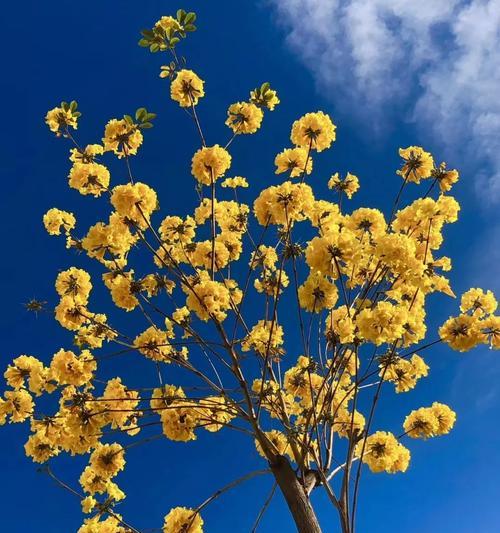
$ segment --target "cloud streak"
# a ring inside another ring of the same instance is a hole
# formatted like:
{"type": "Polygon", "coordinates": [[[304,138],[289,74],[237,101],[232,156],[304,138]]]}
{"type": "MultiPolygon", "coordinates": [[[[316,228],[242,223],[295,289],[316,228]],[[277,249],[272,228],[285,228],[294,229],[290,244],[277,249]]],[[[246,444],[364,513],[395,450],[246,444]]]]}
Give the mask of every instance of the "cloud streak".
{"type": "Polygon", "coordinates": [[[312,72],[320,91],[335,102],[341,110],[346,110],[374,133],[383,133],[384,129],[402,115],[412,121],[442,147],[445,156],[475,175],[475,185],[489,202],[500,202],[500,44],[500,0],[355,0],[271,0],[287,33],[287,43],[312,72]]]}

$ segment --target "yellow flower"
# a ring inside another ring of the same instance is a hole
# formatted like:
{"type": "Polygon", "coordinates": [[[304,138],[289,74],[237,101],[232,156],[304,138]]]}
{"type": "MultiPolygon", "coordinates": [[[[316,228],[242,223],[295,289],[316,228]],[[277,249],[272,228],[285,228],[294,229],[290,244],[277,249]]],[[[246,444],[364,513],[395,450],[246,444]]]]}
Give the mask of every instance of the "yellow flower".
{"type": "Polygon", "coordinates": [[[157,196],[154,190],[142,183],[137,182],[133,184],[120,185],[113,188],[111,198],[111,203],[114,207],[119,215],[133,222],[142,229],[147,229],[150,216],[154,210],[158,208],[157,196]]]}
{"type": "Polygon", "coordinates": [[[180,107],[189,107],[197,105],[199,98],[204,97],[204,81],[199,78],[192,70],[182,69],[177,74],[171,85],[171,98],[179,103],[180,107]]]}
{"type": "Polygon", "coordinates": [[[163,431],[166,437],[171,440],[179,442],[186,442],[192,440],[197,440],[194,431],[199,424],[199,414],[194,401],[187,399],[185,400],[175,400],[160,408],[160,413],[163,431]]]}
{"type": "Polygon", "coordinates": [[[270,321],[261,320],[254,326],[253,326],[250,332],[245,338],[241,344],[242,351],[246,352],[247,351],[253,350],[262,356],[266,356],[268,353],[272,355],[280,355],[282,351],[281,347],[283,343],[283,328],[279,325],[270,321]]]}
{"type": "Polygon", "coordinates": [[[119,443],[114,443],[112,444],[99,444],[90,456],[89,465],[92,470],[100,477],[107,480],[116,476],[125,466],[124,449],[119,443]]]}
{"type": "Polygon", "coordinates": [[[339,409],[337,413],[337,417],[334,419],[333,426],[336,432],[343,437],[350,437],[354,431],[359,434],[365,427],[365,417],[357,411],[351,412],[346,409],[339,409]]]}
{"type": "Polygon", "coordinates": [[[434,436],[438,433],[440,424],[437,415],[438,410],[423,407],[411,412],[406,418],[403,425],[406,434],[413,438],[421,438],[425,439],[434,436]]]}
{"type": "MultiPolygon", "coordinates": [[[[284,455],[289,451],[290,445],[285,435],[281,432],[277,430],[270,430],[272,431],[263,432],[269,442],[270,447],[272,451],[276,454],[280,455],[284,455]]],[[[267,459],[266,455],[259,441],[255,438],[255,443],[256,449],[259,455],[264,458],[267,459]]]]}
{"type": "Polygon", "coordinates": [[[208,431],[212,432],[216,432],[223,428],[225,424],[229,422],[235,417],[237,413],[233,407],[227,401],[224,397],[218,396],[210,396],[200,400],[197,410],[199,421],[198,419],[199,425],[208,431]]]}
{"type": "Polygon", "coordinates": [[[17,390],[25,386],[27,380],[29,390],[36,395],[40,395],[45,389],[47,378],[47,370],[39,360],[34,357],[26,355],[21,355],[13,360],[11,365],[8,366],[4,374],[7,384],[11,387],[17,390]]]}
{"type": "Polygon", "coordinates": [[[438,421],[438,427],[436,431],[436,435],[441,435],[448,434],[454,426],[456,419],[456,413],[448,406],[444,404],[438,402],[434,402],[430,408],[432,412],[436,417],[438,421]]]}
{"type": "Polygon", "coordinates": [[[25,389],[18,389],[20,390],[6,391],[4,395],[4,400],[0,400],[0,426],[4,423],[6,417],[10,415],[10,422],[14,423],[23,422],[33,414],[34,404],[32,397],[25,389]]]}
{"type": "Polygon", "coordinates": [[[430,177],[434,167],[434,162],[431,154],[424,151],[421,147],[415,146],[411,146],[405,149],[399,148],[399,155],[403,158],[404,162],[403,166],[399,172],[407,181],[419,184],[422,178],[423,179],[430,177]]]}
{"type": "Polygon", "coordinates": [[[78,357],[73,351],[60,349],[53,357],[50,366],[50,377],[62,385],[69,385],[80,386],[89,382],[93,376],[93,374],[97,367],[96,361],[92,355],[88,350],[83,350],[78,357]]]}
{"type": "Polygon", "coordinates": [[[115,275],[114,273],[105,273],[103,276],[103,280],[107,288],[110,290],[113,302],[118,307],[127,311],[131,311],[140,304],[136,295],[139,291],[139,285],[133,279],[132,272],[120,272],[115,275]]]}
{"type": "Polygon", "coordinates": [[[203,521],[200,514],[191,509],[183,507],[175,507],[165,516],[165,520],[163,528],[163,533],[203,533],[203,521]]]}
{"type": "Polygon", "coordinates": [[[361,237],[366,232],[370,233],[372,237],[377,237],[385,233],[387,226],[383,213],[376,209],[364,208],[355,209],[352,214],[346,217],[345,222],[346,227],[361,237]]]}
{"type": "Polygon", "coordinates": [[[135,425],[134,420],[134,414],[138,416],[141,412],[133,413],[140,401],[138,391],[129,390],[122,382],[120,378],[115,378],[108,381],[101,398],[102,402],[100,405],[107,410],[106,415],[106,419],[110,422],[113,429],[116,428],[125,429],[129,426],[135,425]]]}
{"type": "Polygon", "coordinates": [[[276,91],[271,89],[269,83],[265,82],[259,87],[250,92],[250,102],[262,108],[266,108],[272,112],[277,104],[278,105],[280,102],[276,91]]]}
{"type": "Polygon", "coordinates": [[[357,316],[355,322],[359,332],[358,336],[363,339],[378,345],[394,342],[402,337],[404,330],[403,326],[406,323],[408,310],[401,306],[396,306],[388,302],[380,302],[373,308],[367,308],[360,311],[357,316]]]}
{"type": "Polygon", "coordinates": [[[249,264],[252,269],[260,268],[269,270],[273,271],[276,270],[276,264],[278,260],[277,254],[275,250],[272,246],[260,245],[259,246],[256,251],[252,252],[251,258],[249,264]]]}
{"type": "Polygon", "coordinates": [[[65,233],[69,234],[76,224],[76,220],[73,214],[69,212],[60,210],[56,208],[52,208],[47,211],[43,217],[43,221],[45,228],[50,235],[61,235],[61,228],[64,229],[65,233]]]}
{"type": "Polygon", "coordinates": [[[82,248],[86,251],[89,257],[95,258],[111,269],[124,268],[127,262],[126,255],[132,246],[140,237],[131,233],[129,227],[118,213],[112,213],[109,218],[109,224],[105,224],[100,222],[90,228],[86,237],[82,240],[81,244],[82,248]]]}
{"type": "Polygon", "coordinates": [[[96,157],[101,155],[104,153],[104,149],[102,145],[96,144],[89,144],[84,149],[76,148],[72,148],[70,151],[70,160],[74,163],[78,163],[87,164],[96,162],[96,157]]]}
{"type": "Polygon", "coordinates": [[[290,225],[296,221],[302,221],[306,219],[314,203],[314,198],[312,190],[310,186],[304,183],[294,184],[289,181],[287,181],[278,186],[272,186],[262,191],[254,203],[254,212],[260,224],[264,226],[271,224],[278,224],[286,226],[290,225]]]}
{"type": "Polygon", "coordinates": [[[149,328],[135,338],[134,345],[143,355],[155,361],[162,361],[167,363],[171,363],[171,358],[174,353],[173,347],[169,342],[167,333],[151,326],[149,328]]]}
{"type": "Polygon", "coordinates": [[[287,392],[292,395],[306,400],[306,401],[311,399],[313,394],[316,394],[322,386],[324,382],[323,378],[314,372],[315,364],[313,360],[307,357],[301,356],[298,359],[296,366],[291,368],[285,372],[284,387],[287,392]]]}
{"type": "MultiPolygon", "coordinates": [[[[362,461],[368,465],[371,471],[376,473],[384,471],[389,473],[404,472],[408,467],[410,455],[408,451],[404,446],[400,444],[392,433],[382,431],[378,431],[366,438],[364,451],[362,461]]],[[[363,447],[363,440],[357,446],[356,452],[360,454],[363,447]]]]}
{"type": "Polygon", "coordinates": [[[237,176],[233,178],[227,178],[220,184],[224,188],[232,188],[234,189],[238,187],[244,188],[248,188],[248,183],[246,179],[246,178],[238,176],[237,176]]]}
{"type": "Polygon", "coordinates": [[[319,272],[315,271],[310,273],[307,279],[303,285],[299,287],[298,292],[299,300],[301,307],[309,311],[317,313],[324,309],[331,309],[335,304],[338,298],[338,291],[335,285],[319,272]]]}
{"type": "Polygon", "coordinates": [[[155,28],[160,28],[166,32],[174,30],[179,30],[180,28],[179,24],[177,20],[171,16],[162,16],[155,24],[155,28]]]}
{"type": "Polygon", "coordinates": [[[448,192],[452,187],[459,179],[459,174],[457,170],[446,170],[446,163],[441,163],[439,167],[435,168],[431,173],[431,177],[437,180],[441,192],[448,192]]]}
{"type": "Polygon", "coordinates": [[[407,392],[415,387],[419,377],[427,376],[429,368],[421,357],[416,354],[409,360],[403,359],[396,356],[381,357],[381,361],[379,365],[380,370],[379,375],[381,378],[383,375],[385,381],[391,382],[395,384],[395,389],[397,393],[403,392],[407,392]]]}
{"type": "Polygon", "coordinates": [[[70,296],[63,296],[55,309],[55,316],[57,321],[65,328],[72,331],[77,331],[86,321],[85,310],[81,303],[70,296]]]}
{"type": "Polygon", "coordinates": [[[70,104],[63,102],[60,107],[56,107],[47,112],[45,119],[45,121],[51,131],[57,134],[57,136],[64,135],[69,128],[77,129],[77,122],[81,113],[77,111],[77,105],[75,101],[70,104]]]}
{"type": "Polygon", "coordinates": [[[297,120],[292,124],[291,139],[292,143],[300,147],[308,149],[314,149],[319,152],[330,147],[335,138],[335,127],[328,115],[320,111],[313,113],[308,113],[297,120]]]}
{"type": "Polygon", "coordinates": [[[105,151],[112,151],[120,158],[131,155],[135,155],[143,140],[143,136],[140,130],[135,124],[131,124],[124,119],[112,119],[106,124],[103,141],[105,151]]]}
{"type": "Polygon", "coordinates": [[[81,500],[82,512],[86,514],[91,513],[94,508],[95,508],[97,504],[97,500],[91,496],[88,496],[81,500]]]}
{"type": "Polygon", "coordinates": [[[483,342],[490,343],[490,348],[499,349],[500,347],[500,316],[489,316],[481,322],[481,330],[482,338],[483,342]]]}
{"type": "Polygon", "coordinates": [[[95,197],[99,197],[108,187],[110,180],[110,175],[108,169],[103,165],[96,163],[75,163],[70,171],[69,178],[69,186],[77,190],[83,195],[91,194],[95,197]]]}
{"type": "Polygon", "coordinates": [[[263,117],[263,113],[261,109],[254,104],[246,102],[238,102],[229,106],[228,111],[228,117],[225,123],[235,134],[251,134],[256,132],[260,128],[263,117]]]}
{"type": "Polygon", "coordinates": [[[26,455],[32,459],[35,463],[44,463],[58,454],[60,450],[50,444],[46,438],[45,439],[41,433],[33,433],[28,439],[24,447],[26,455]]]}
{"type": "Polygon", "coordinates": [[[471,311],[473,315],[481,316],[485,314],[493,314],[497,308],[498,304],[492,291],[488,290],[486,292],[479,288],[472,288],[463,294],[461,300],[460,310],[464,313],[471,311]]]}
{"type": "Polygon", "coordinates": [[[482,342],[482,340],[479,322],[476,316],[462,314],[457,317],[451,317],[440,327],[439,332],[440,338],[450,346],[454,350],[462,352],[468,351],[477,345],[482,342]]]}
{"type": "Polygon", "coordinates": [[[338,173],[333,174],[328,182],[328,188],[334,190],[345,193],[348,198],[351,199],[353,195],[359,188],[359,181],[358,177],[348,172],[343,180],[340,178],[338,173]]]}
{"type": "Polygon", "coordinates": [[[347,344],[354,341],[354,335],[355,327],[352,319],[346,306],[344,305],[332,311],[331,311],[326,320],[326,330],[325,334],[330,342],[337,343],[347,344]]]}
{"type": "Polygon", "coordinates": [[[226,280],[226,283],[211,280],[208,272],[202,271],[197,278],[190,279],[190,286],[183,285],[183,291],[187,294],[186,305],[190,311],[193,311],[202,321],[207,321],[211,318],[221,321],[225,320],[228,312],[233,305],[237,305],[241,300],[241,291],[235,287],[231,288],[231,280],[226,280]]]}
{"type": "Polygon", "coordinates": [[[159,233],[163,241],[170,244],[177,242],[185,244],[190,244],[195,236],[196,225],[195,221],[192,217],[188,216],[184,219],[177,216],[167,216],[162,222],[159,229],[159,233]]]}
{"type": "Polygon", "coordinates": [[[215,145],[211,147],[204,147],[198,150],[194,155],[192,159],[192,173],[199,183],[206,185],[210,185],[220,177],[224,175],[231,165],[231,156],[226,150],[218,145],[215,145]]]}
{"type": "Polygon", "coordinates": [[[313,166],[313,161],[311,156],[305,148],[297,147],[296,148],[286,149],[277,155],[275,159],[276,170],[275,173],[278,174],[285,172],[289,172],[291,177],[299,177],[304,173],[311,174],[313,166]]]}
{"type": "Polygon", "coordinates": [[[92,285],[90,275],[85,271],[72,266],[71,268],[58,274],[55,284],[56,290],[61,297],[69,296],[83,304],[87,304],[92,285]]]}

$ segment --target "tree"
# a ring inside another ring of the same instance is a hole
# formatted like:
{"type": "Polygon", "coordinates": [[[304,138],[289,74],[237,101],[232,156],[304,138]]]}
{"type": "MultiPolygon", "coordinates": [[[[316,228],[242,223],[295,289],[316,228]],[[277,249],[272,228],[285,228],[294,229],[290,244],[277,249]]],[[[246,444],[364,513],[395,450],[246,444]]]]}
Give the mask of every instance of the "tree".
{"type": "MultiPolygon", "coordinates": [[[[251,92],[249,100],[229,105],[226,124],[233,133],[225,145],[207,145],[196,107],[204,95],[204,83],[177,54],[177,46],[194,30],[195,14],[178,10],[176,17],[164,16],[151,29],[142,31],[141,46],[171,55],[172,61],[161,69],[160,77],[170,79],[171,97],[186,111],[198,131],[201,145],[191,160],[199,203],[191,215],[159,215],[157,192],[134,178],[131,161],[143,143],[143,131],[152,127],[156,115],[143,108],[107,123],[102,144],[81,145],[74,134],[81,116],[76,102],[63,103],[47,113],[46,123],[55,135],[72,143],[69,185],[84,195],[108,198],[113,209],[108,220],[91,226],[83,238],[77,238],[74,214],[52,207],[43,218],[50,235],[65,235],[67,247],[94,259],[104,271],[102,278],[117,308],[144,316],[146,327],[142,332],[120,332],[106,314],[92,310],[89,297],[96,277],[75,266],[58,274],[54,285],[60,298],[54,318],[74,335],[74,349],[60,349],[47,365],[33,356],[19,355],[4,372],[8,388],[0,402],[0,423],[30,422],[31,433],[25,446],[26,454],[63,487],[79,497],[86,517],[79,533],[138,531],[114,508],[125,496],[114,480],[124,468],[128,448],[157,438],[146,429],[161,425],[162,437],[176,441],[192,441],[198,432],[240,431],[253,440],[264,467],[227,484],[196,507],[175,507],[165,516],[164,533],[202,532],[204,507],[253,476],[268,473],[275,477],[272,491],[256,517],[255,531],[278,486],[301,533],[321,532],[311,499],[312,492],[324,490],[339,516],[339,528],[345,533],[354,531],[362,464],[373,472],[404,473],[411,458],[405,441],[448,434],[455,423],[455,412],[440,402],[411,411],[403,422],[400,435],[372,429],[381,392],[408,393],[429,370],[419,353],[441,341],[461,352],[483,343],[500,346],[500,318],[494,315],[497,305],[493,293],[472,288],[461,297],[460,313],[444,322],[435,341],[426,341],[425,300],[434,291],[454,296],[444,273],[452,268],[448,257],[438,257],[444,225],[457,221],[459,205],[449,192],[459,175],[418,146],[401,149],[400,188],[388,217],[377,209],[359,208],[349,213],[342,205],[360,188],[357,176],[334,174],[328,183],[332,199],[317,200],[308,181],[313,171],[313,154],[328,149],[335,140],[335,127],[329,116],[319,111],[301,116],[291,127],[292,146],[276,155],[276,174],[286,174],[286,181],[261,190],[251,206],[240,200],[249,184],[242,176],[227,177],[231,164],[230,145],[241,136],[258,131],[265,113],[273,111],[280,99],[267,82],[251,92]],[[128,352],[147,359],[157,368],[158,381],[141,388],[120,379],[99,380],[101,359],[128,352]],[[52,470],[53,458],[62,453],[90,456],[77,484],[60,479],[52,470]],[[124,162],[129,183],[110,186],[110,173],[102,161],[111,153],[124,162]],[[406,186],[429,182],[423,196],[402,209],[399,204],[406,186]],[[188,376],[185,383],[164,384],[165,365],[176,365],[188,376]],[[301,348],[285,353],[285,338],[298,330],[301,348]],[[139,255],[146,254],[153,272],[140,274],[139,255]],[[41,416],[40,403],[53,409],[49,416],[41,416]]],[[[38,312],[45,303],[34,300],[27,307],[38,312]]]]}

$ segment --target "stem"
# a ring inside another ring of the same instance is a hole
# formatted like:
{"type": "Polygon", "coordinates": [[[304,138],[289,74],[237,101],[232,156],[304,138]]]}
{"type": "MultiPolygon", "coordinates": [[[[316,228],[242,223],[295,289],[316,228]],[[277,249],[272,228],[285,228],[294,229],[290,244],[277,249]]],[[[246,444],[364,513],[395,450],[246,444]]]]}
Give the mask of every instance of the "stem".
{"type": "Polygon", "coordinates": [[[287,503],[295,523],[298,533],[321,533],[321,529],[317,518],[308,496],[299,481],[287,458],[283,456],[277,456],[270,466],[273,473],[287,503]]]}

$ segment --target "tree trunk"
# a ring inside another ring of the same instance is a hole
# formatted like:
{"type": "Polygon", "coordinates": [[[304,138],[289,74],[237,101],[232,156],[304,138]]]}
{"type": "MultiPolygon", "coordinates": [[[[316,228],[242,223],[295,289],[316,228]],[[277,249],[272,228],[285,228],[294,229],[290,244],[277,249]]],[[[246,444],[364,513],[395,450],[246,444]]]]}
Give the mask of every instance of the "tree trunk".
{"type": "Polygon", "coordinates": [[[288,460],[282,456],[278,456],[270,465],[276,480],[284,496],[294,520],[299,533],[321,533],[321,529],[318,521],[307,494],[298,479],[288,460]]]}

